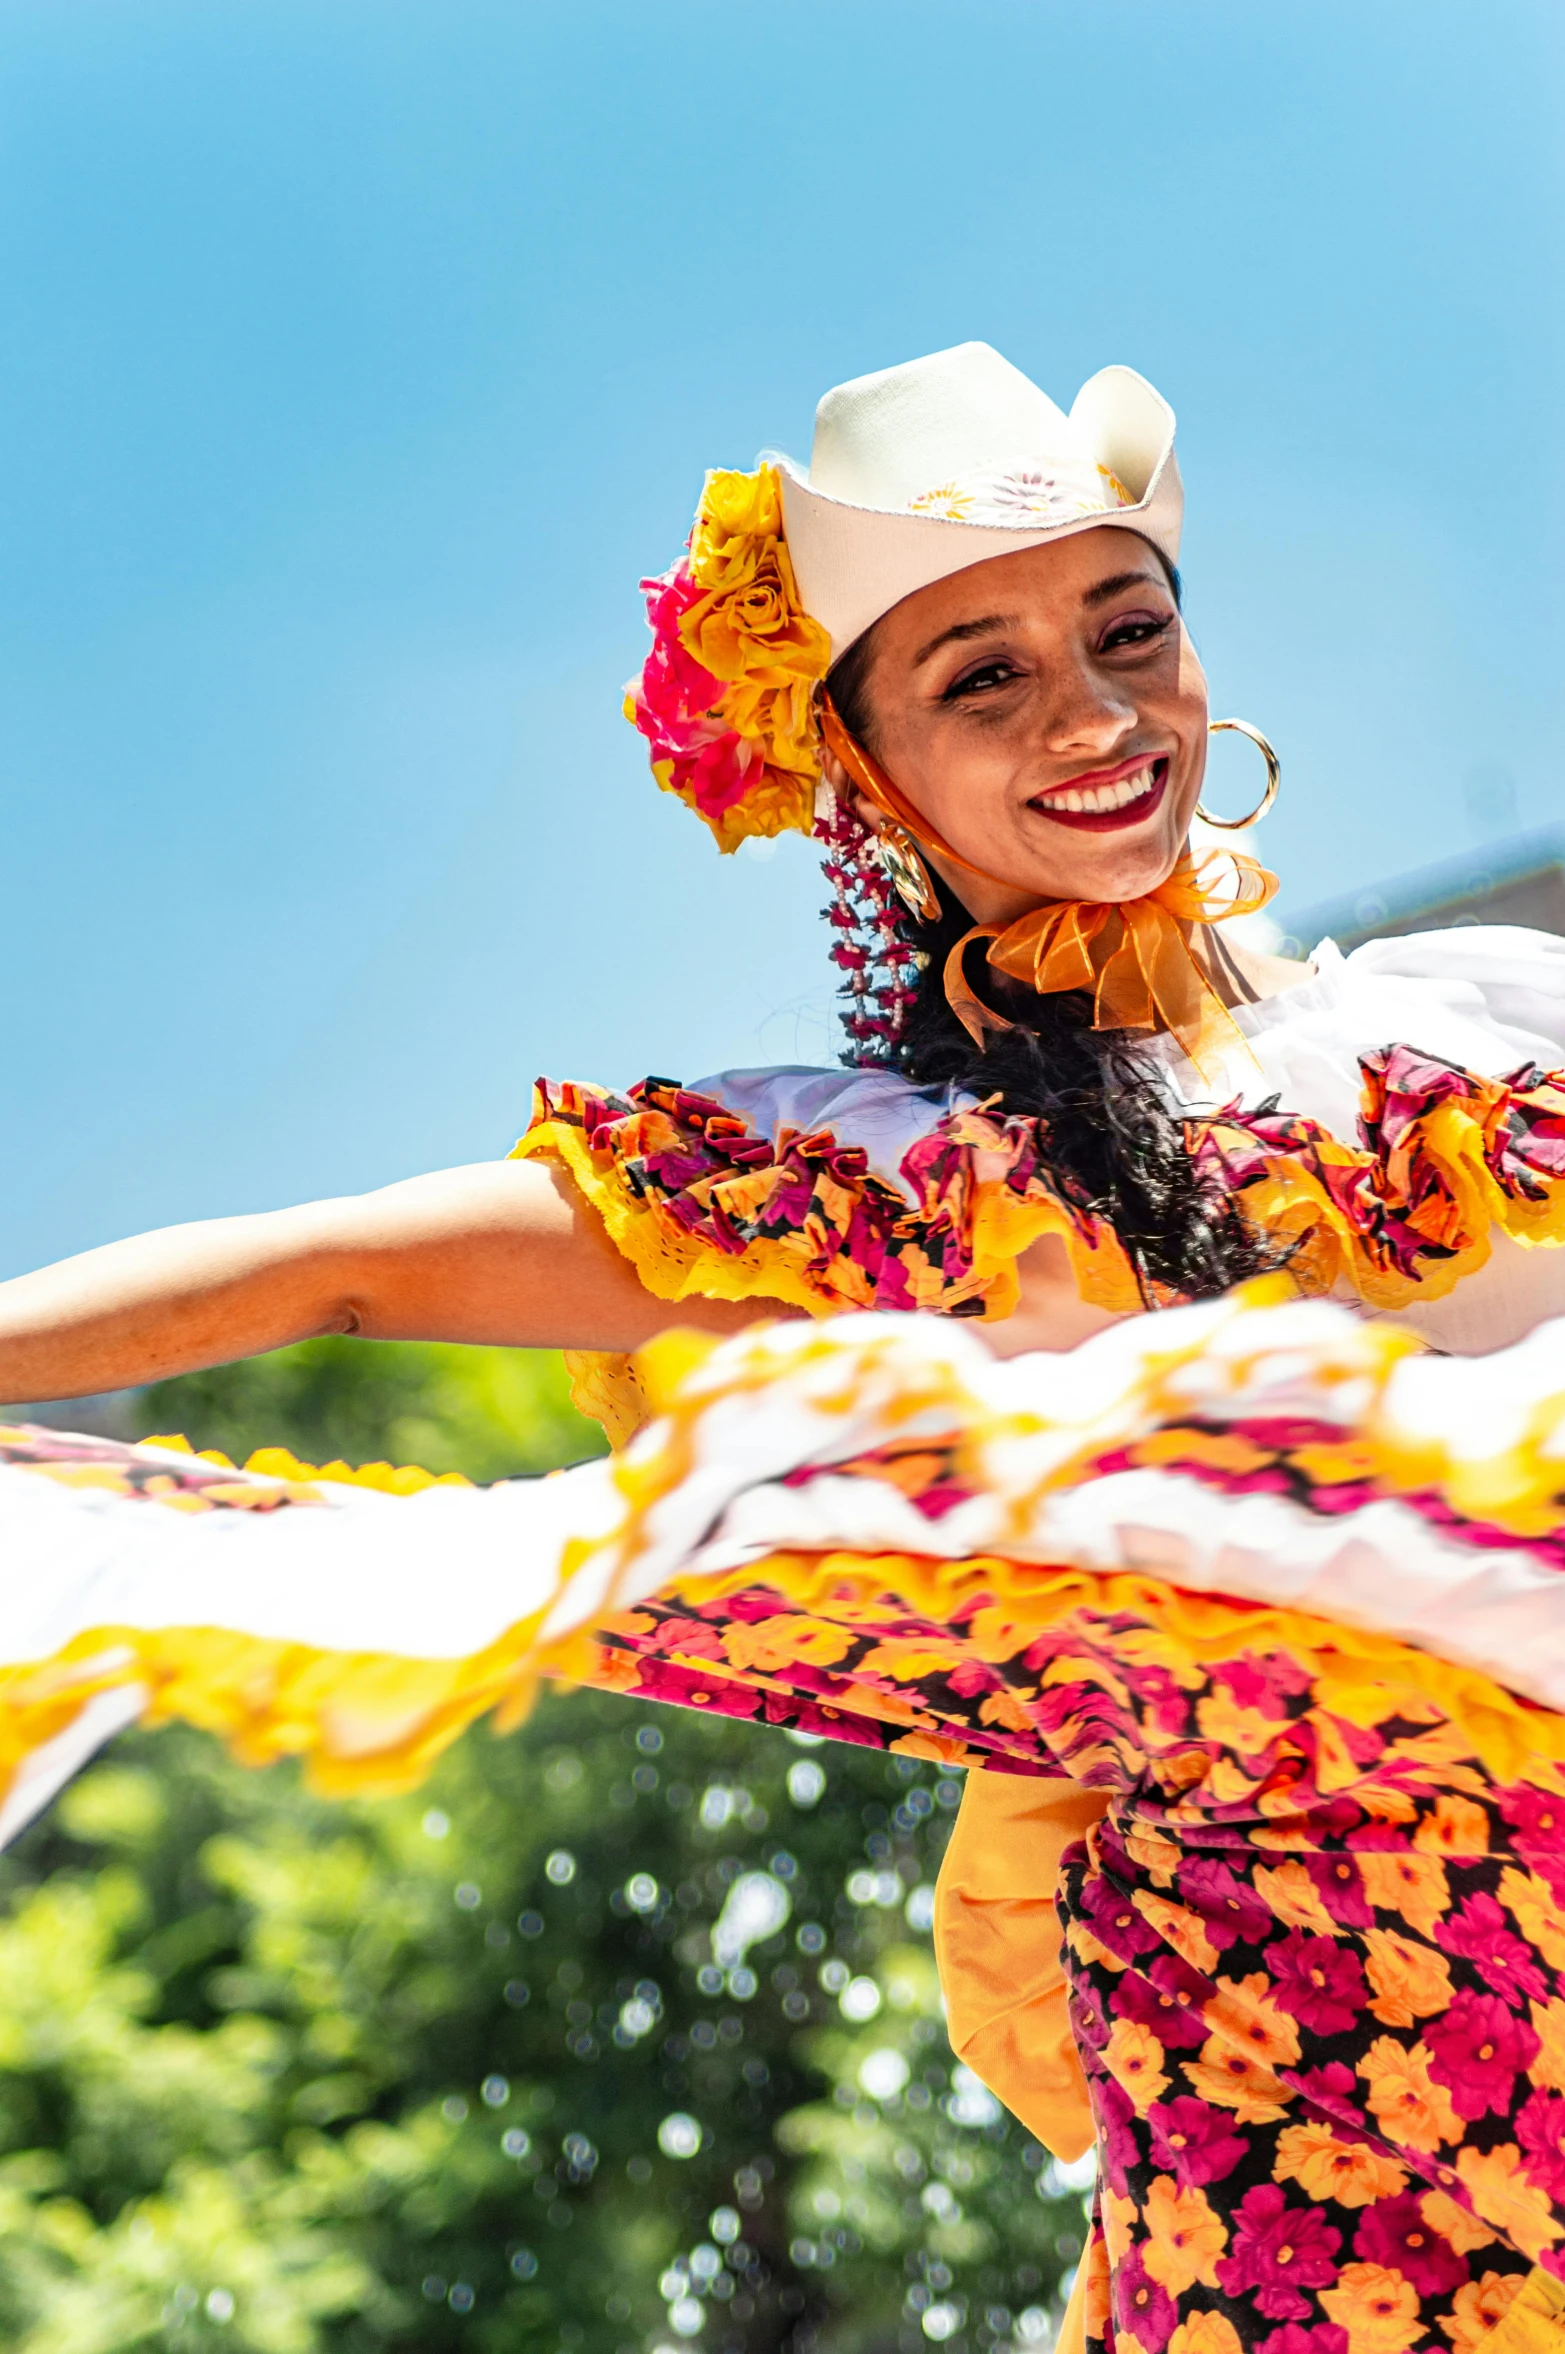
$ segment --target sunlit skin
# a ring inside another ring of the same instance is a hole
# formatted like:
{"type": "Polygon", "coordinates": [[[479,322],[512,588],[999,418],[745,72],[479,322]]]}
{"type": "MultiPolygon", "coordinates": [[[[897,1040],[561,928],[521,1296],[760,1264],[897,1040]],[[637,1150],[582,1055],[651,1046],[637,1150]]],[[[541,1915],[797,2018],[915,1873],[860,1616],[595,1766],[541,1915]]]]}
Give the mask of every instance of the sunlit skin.
{"type": "MultiPolygon", "coordinates": [[[[1205,773],[1209,717],[1206,679],[1160,558],[1146,541],[1124,527],[1100,527],[971,567],[906,598],[876,624],[866,686],[872,721],[868,747],[914,807],[983,878],[928,850],[927,862],[979,921],[1005,923],[1053,899],[1116,902],[1146,895],[1168,878],[1184,849],[1205,773]],[[1066,797],[1120,801],[1097,814],[1067,809],[1066,797]]],[[[1298,966],[1231,949],[1252,994],[1263,995],[1298,979],[1298,966]]],[[[838,792],[852,791],[838,763],[828,757],[827,772],[838,792]]],[[[881,814],[854,795],[861,816],[878,830],[881,814]]],[[[1217,973],[1219,987],[1234,995],[1233,976],[1217,973]]]]}
{"type": "MultiPolygon", "coordinates": [[[[929,862],[979,921],[1005,922],[1050,899],[1125,900],[1155,889],[1177,862],[1201,788],[1207,740],[1206,683],[1157,555],[1127,528],[1094,528],[1059,542],[984,562],[905,599],[877,624],[867,682],[871,748],[907,797],[959,853],[994,879],[983,881],[934,854],[929,862]]],[[[718,1332],[795,1311],[771,1301],[663,1303],[646,1291],[567,1177],[538,1164],[507,1161],[436,1173],[365,1195],[135,1237],[0,1286],[0,1400],[57,1399],[142,1383],[323,1333],[627,1350],[675,1321],[718,1332]]],[[[981,1330],[999,1355],[1069,1347],[1112,1319],[1078,1298],[1061,1242],[1048,1236],[1020,1259],[1021,1302],[1012,1317],[981,1330]]],[[[1237,950],[1213,978],[1225,994],[1266,995],[1298,978],[1298,967],[1237,950]]]]}

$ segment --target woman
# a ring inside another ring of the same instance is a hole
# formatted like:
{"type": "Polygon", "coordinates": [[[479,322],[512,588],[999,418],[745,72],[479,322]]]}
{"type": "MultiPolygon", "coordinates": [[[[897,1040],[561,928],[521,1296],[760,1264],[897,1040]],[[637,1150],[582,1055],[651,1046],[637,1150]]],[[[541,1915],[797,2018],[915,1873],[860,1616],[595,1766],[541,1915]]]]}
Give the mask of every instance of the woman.
{"type": "MultiPolygon", "coordinates": [[[[57,1396],[145,1381],[324,1331],[569,1346],[581,1395],[623,1439],[654,1404],[665,1417],[604,1488],[575,1473],[529,1510],[565,1541],[503,1643],[448,1636],[464,1677],[379,1697],[332,1753],[420,1760],[531,1668],[1005,1769],[972,1778],[942,1887],[938,1932],[957,2045],[1062,2156],[1099,2143],[1099,2198],[1072,2325],[1128,2354],[1396,2354],[1413,2345],[1565,2344],[1565,1772],[1554,1642],[1550,1357],[1504,1359],[1510,1423],[1461,1448],[1450,1435],[1489,1393],[1328,1312],[1248,1308],[1108,1328],[1272,1272],[1274,1291],[1330,1293],[1460,1356],[1515,1343],[1565,1301],[1565,1211],[1565,944],[1516,930],[1394,941],[1303,969],[1242,947],[1219,928],[1272,888],[1250,860],[1190,856],[1209,730],[1205,683],[1178,606],[1179,482],[1167,405],[1129,370],[1104,370],[1065,415],[993,351],[971,344],[829,393],[810,465],[710,477],[686,561],[648,590],[655,648],[629,703],[661,783],[701,814],[723,848],[794,826],[824,840],[855,1052],[849,1069],[736,1072],[613,1095],[546,1082],[517,1156],[342,1202],[144,1236],[0,1287],[0,1395],[57,1396]],[[934,1325],[774,1331],[711,1356],[680,1340],[628,1357],[670,1320],[710,1333],[857,1307],[970,1319],[1009,1370],[934,1325]]],[[[347,1652],[419,1653],[421,1637],[383,1633],[385,1558],[422,1509],[341,1523],[249,1506],[321,1502],[311,1485],[237,1481],[148,1450],[80,1450],[19,1435],[0,1516],[46,1588],[68,1536],[116,1593],[73,1603],[69,1634],[0,1630],[9,1676],[10,1747],[45,1789],[110,1722],[80,1712],[137,1684],[250,1745],[307,1747],[351,1681],[347,1652]],[[152,1493],[218,1513],[228,1587],[174,1595],[212,1521],[150,1518],[128,1499],[152,1493]],[[300,1678],[282,1655],[320,1609],[340,1613],[300,1678]],[[232,1674],[197,1620],[214,1614],[249,1647],[232,1674]]],[[[424,1499],[449,1539],[441,1608],[463,1618],[462,1562],[516,1536],[495,1501],[424,1499]]]]}

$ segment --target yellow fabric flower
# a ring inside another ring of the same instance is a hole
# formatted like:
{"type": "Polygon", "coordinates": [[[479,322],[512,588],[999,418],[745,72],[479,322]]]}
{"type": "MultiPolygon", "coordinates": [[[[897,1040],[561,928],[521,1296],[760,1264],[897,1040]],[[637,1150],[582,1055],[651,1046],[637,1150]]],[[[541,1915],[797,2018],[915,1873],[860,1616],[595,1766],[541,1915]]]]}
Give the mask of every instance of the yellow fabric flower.
{"type": "Polygon", "coordinates": [[[1402,2354],[1426,2333],[1419,2319],[1420,2298],[1412,2283],[1392,2267],[1360,2262],[1344,2265],[1335,2287],[1319,2291],[1320,2303],[1334,2322],[1348,2332],[1349,2354],[1402,2354]]]}
{"type": "Polygon", "coordinates": [[[1449,2007],[1454,1995],[1448,1964],[1440,1953],[1388,1929],[1372,1928],[1365,1932],[1366,1974],[1375,1999],[1368,2005],[1373,2015],[1388,2027],[1409,2027],[1419,2018],[1434,2016],[1449,2007]]]}
{"type": "Polygon", "coordinates": [[[1279,1737],[1292,1731],[1291,1725],[1254,1708],[1239,1705],[1224,1684],[1198,1701],[1196,1711],[1198,1725],[1203,1736],[1215,1744],[1244,1756],[1256,1756],[1266,1751],[1279,1737]]]}
{"type": "Polygon", "coordinates": [[[1125,1846],[1130,1859],[1151,1876],[1160,1888],[1167,1888],[1175,1883],[1184,1853],[1177,1843],[1151,1828],[1133,1827],[1125,1834],[1125,1846]]]}
{"type": "Polygon", "coordinates": [[[1392,2142],[1423,2152],[1433,2152],[1442,2142],[1455,2143],[1462,2139],[1463,2127],[1444,2088],[1430,2077],[1430,2054],[1422,2042],[1408,2048],[1388,2036],[1377,2039],[1357,2065],[1367,2084],[1367,2104],[1392,2142]]]}
{"type": "Polygon", "coordinates": [[[1131,2197],[1115,2193],[1112,2188],[1105,2185],[1100,2195],[1100,2202],[1104,2233],[1111,2262],[1117,2265],[1128,2251],[1138,2212],[1136,2201],[1131,2197]]]}
{"type": "Polygon", "coordinates": [[[1422,2194],[1419,2201],[1420,2213],[1433,2231],[1446,2240],[1459,2254],[1466,2255],[1483,2246],[1492,2244],[1496,2235],[1468,2210],[1441,2191],[1429,2190],[1422,2194]]]}
{"type": "Polygon", "coordinates": [[[1141,2116],[1161,2097],[1169,2084],[1163,2046],[1148,2028],[1124,2016],[1115,2021],[1101,2058],[1112,2076],[1125,2089],[1141,2116]]]}
{"type": "Polygon", "coordinates": [[[746,564],[752,560],[756,544],[775,540],[782,534],[783,518],[780,484],[775,468],[762,466],[753,473],[719,469],[708,472],[690,546],[690,571],[699,586],[709,589],[725,587],[744,577],[746,564]]]}
{"type": "Polygon", "coordinates": [[[1421,1823],[1413,1835],[1414,1849],[1464,1859],[1487,1855],[1489,1847],[1489,1828],[1487,1815],[1479,1805],[1449,1792],[1443,1792],[1437,1798],[1433,1814],[1421,1823]]]}
{"type": "Polygon", "coordinates": [[[1296,2180],[1311,2200],[1318,2203],[1332,2200],[1347,2208],[1359,2208],[1401,2194],[1408,2180],[1405,2170],[1364,2143],[1339,2140],[1327,2124],[1306,2122],[1286,2128],[1279,2137],[1273,2175],[1276,2181],[1296,2180]]]}
{"type": "Polygon", "coordinates": [[[1301,2054],[1298,2026],[1278,2005],[1270,1991],[1272,1982],[1263,1970],[1236,1981],[1223,1976],[1217,1979],[1218,1994],[1201,2006],[1203,2020],[1213,2035],[1245,2052],[1270,2069],[1297,2063],[1301,2054]]]}
{"type": "Polygon", "coordinates": [[[1083,2296],[1083,2315],[1086,2335],[1089,2340],[1102,2341],[1106,2336],[1111,2320],[1111,2258],[1104,2230],[1092,2230],[1086,2252],[1082,2260],[1085,2277],[1083,2296]]]}
{"type": "Polygon", "coordinates": [[[1133,1904],[1181,1958],[1207,1976],[1215,1970],[1219,1957],[1217,1949],[1211,1944],[1200,1916],[1173,1902],[1140,1889],[1132,1893],[1133,1904]]]}
{"type": "MultiPolygon", "coordinates": [[[[809,685],[826,674],[830,653],[829,634],[803,611],[782,530],[781,500],[775,470],[763,467],[753,476],[718,471],[708,477],[691,542],[690,569],[693,582],[707,593],[680,618],[680,636],[688,651],[719,679],[730,683],[761,674],[763,684],[786,688],[796,681],[809,685]]],[[[725,704],[724,717],[743,734],[754,733],[725,704]]]]}
{"type": "Polygon", "coordinates": [[[1549,1887],[1535,1875],[1506,1866],[1501,1873],[1498,1891],[1500,1901],[1510,1910],[1528,1943],[1536,1949],[1551,1968],[1557,1971],[1565,1969],[1565,1919],[1549,1887]]]}
{"type": "Polygon", "coordinates": [[[1199,2311],[1187,2316],[1175,2330],[1169,2342],[1169,2354],[1242,2354],[1241,2342],[1233,2325],[1222,2313],[1199,2311]]]}
{"type": "Polygon", "coordinates": [[[1507,2142],[1484,2152],[1467,2146],[1458,2152],[1455,2167],[1478,2212],[1534,2261],[1565,2234],[1565,2229],[1554,2218],[1548,2193],[1525,2177],[1517,2145],[1507,2142]]]}
{"type": "Polygon", "coordinates": [[[1181,2062],[1182,2069],[1198,2098],[1234,2111],[1240,2123],[1272,2122],[1286,2115],[1291,2095],[1278,2077],[1260,2061],[1213,2034],[1203,2047],[1198,2062],[1181,2062]]]}
{"type": "Polygon", "coordinates": [[[1257,1867],[1253,1875],[1256,1891],[1276,1917],[1286,1926],[1334,1938],[1338,1928],[1303,1863],[1291,1859],[1276,1867],[1257,1867]]]}
{"type": "Polygon", "coordinates": [[[1531,2064],[1530,2073],[1535,2081],[1558,2091],[1565,2091],[1565,2000],[1553,1998],[1541,2003],[1535,2000],[1529,2003],[1531,2022],[1540,2039],[1540,2049],[1531,2064]]]}
{"type": "Polygon", "coordinates": [[[1478,2280],[1470,2280],[1456,2291],[1452,2312],[1438,2317],[1438,2326],[1451,2341],[1454,2354],[1477,2354],[1478,2347],[1504,2317],[1525,2282],[1525,2274],[1485,2272],[1478,2280]]]}
{"type": "Polygon", "coordinates": [[[820,1668],[835,1666],[853,1647],[853,1637],[846,1628],[802,1615],[781,1614],[751,1622],[735,1621],[724,1629],[724,1650],[733,1667],[774,1674],[798,1663],[820,1668]]]}
{"type": "Polygon", "coordinates": [[[1403,1851],[1361,1851],[1357,1857],[1367,1895],[1376,1909],[1394,1911],[1422,1935],[1429,1938],[1451,1906],[1444,1865],[1436,1854],[1403,1851]]]}
{"type": "Polygon", "coordinates": [[[1193,2185],[1181,2188],[1171,2176],[1156,2176],[1151,2184],[1142,2218],[1148,2235],[1144,2251],[1147,2272],[1176,2299],[1198,2283],[1215,2290],[1219,2287],[1214,2266],[1227,2247],[1228,2232],[1201,2188],[1193,2185]]]}

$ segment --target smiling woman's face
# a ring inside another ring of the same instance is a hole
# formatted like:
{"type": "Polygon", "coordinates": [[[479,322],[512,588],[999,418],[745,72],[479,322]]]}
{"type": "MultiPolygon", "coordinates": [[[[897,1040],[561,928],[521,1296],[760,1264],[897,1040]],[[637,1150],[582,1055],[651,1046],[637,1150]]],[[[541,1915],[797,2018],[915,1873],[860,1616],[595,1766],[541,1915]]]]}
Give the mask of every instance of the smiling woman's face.
{"type": "Polygon", "coordinates": [[[1207,746],[1207,687],[1159,558],[1145,541],[1122,527],[1098,527],[1044,546],[982,562],[906,598],[877,623],[864,685],[868,746],[902,792],[954,849],[997,881],[987,883],[931,853],[929,860],[979,921],[1006,921],[1047,900],[1113,901],[1143,896],[1167,878],[1179,858],[1200,793],[1207,746]]]}

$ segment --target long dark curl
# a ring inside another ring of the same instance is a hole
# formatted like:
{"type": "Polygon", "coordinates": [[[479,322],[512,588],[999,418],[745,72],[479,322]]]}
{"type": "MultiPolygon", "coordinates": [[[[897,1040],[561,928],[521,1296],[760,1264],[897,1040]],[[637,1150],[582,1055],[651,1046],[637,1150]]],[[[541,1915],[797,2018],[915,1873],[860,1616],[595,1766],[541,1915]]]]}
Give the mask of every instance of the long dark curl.
{"type": "MultiPolygon", "coordinates": [[[[884,1059],[918,1085],[949,1084],[983,1100],[998,1095],[1005,1111],[1038,1118],[1040,1147],[1062,1199],[1111,1222],[1134,1267],[1146,1304],[1213,1297],[1278,1263],[1278,1255],[1248,1226],[1225,1191],[1197,1174],[1182,1124],[1169,1107],[1152,1060],[1128,1032],[1094,1032],[1091,996],[1081,991],[1046,996],[1006,985],[1002,1010],[1015,1025],[979,1050],[949,1007],[942,982],[947,954],[975,920],[941,880],[942,916],[933,925],[905,916],[902,932],[909,950],[924,961],[903,1029],[884,1059]]],[[[834,665],[825,683],[844,725],[863,743],[874,739],[866,682],[873,657],[873,629],[854,643],[834,665]]],[[[996,985],[975,945],[968,977],[979,989],[996,985]]]]}

